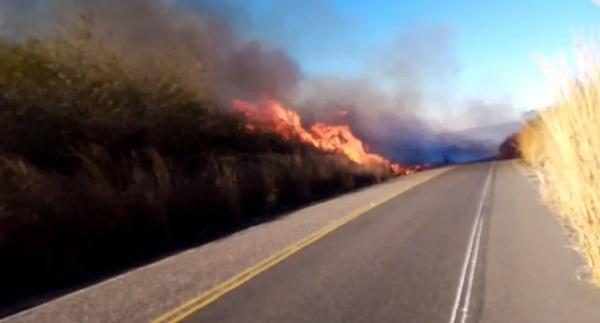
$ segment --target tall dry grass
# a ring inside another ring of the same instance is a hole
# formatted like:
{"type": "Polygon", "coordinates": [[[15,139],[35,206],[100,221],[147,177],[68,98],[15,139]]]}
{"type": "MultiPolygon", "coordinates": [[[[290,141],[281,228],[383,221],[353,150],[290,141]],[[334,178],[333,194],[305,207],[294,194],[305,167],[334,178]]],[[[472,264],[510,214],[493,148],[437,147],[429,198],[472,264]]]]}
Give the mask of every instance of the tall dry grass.
{"type": "Polygon", "coordinates": [[[84,33],[82,37],[45,39],[16,42],[0,39],[0,260],[0,316],[4,305],[18,303],[37,293],[57,289],[91,279],[156,256],[241,227],[299,205],[382,180],[394,176],[387,170],[373,171],[331,154],[324,154],[298,142],[286,141],[272,134],[249,134],[243,131],[244,120],[232,114],[200,86],[203,82],[203,72],[172,56],[147,59],[141,64],[138,58],[103,45],[84,33]]]}
{"type": "Polygon", "coordinates": [[[600,69],[599,60],[595,50],[590,50],[588,46],[578,52],[577,66],[574,72],[564,69],[558,73],[554,72],[549,74],[557,84],[557,97],[554,106],[539,112],[535,119],[528,122],[518,137],[519,146],[523,159],[536,169],[540,179],[543,197],[557,212],[573,230],[580,247],[580,251],[588,263],[593,283],[600,286],[600,69]]]}

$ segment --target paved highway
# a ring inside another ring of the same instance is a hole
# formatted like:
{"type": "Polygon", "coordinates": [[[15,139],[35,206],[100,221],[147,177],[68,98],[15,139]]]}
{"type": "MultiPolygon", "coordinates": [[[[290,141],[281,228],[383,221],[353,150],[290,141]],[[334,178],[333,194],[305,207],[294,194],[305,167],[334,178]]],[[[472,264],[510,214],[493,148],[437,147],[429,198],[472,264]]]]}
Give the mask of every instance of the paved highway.
{"type": "Polygon", "coordinates": [[[145,321],[157,318],[161,321],[210,322],[562,322],[600,322],[600,291],[578,278],[582,264],[580,257],[573,249],[567,233],[540,200],[525,168],[519,170],[511,161],[456,167],[449,170],[411,177],[319,204],[275,222],[263,225],[123,275],[101,284],[8,318],[7,321],[35,322],[44,321],[145,321]],[[276,246],[263,246],[258,239],[267,236],[274,240],[286,232],[296,232],[276,246]],[[319,219],[319,223],[306,224],[307,219],[319,219]],[[131,299],[140,294],[138,302],[131,299]]]}
{"type": "Polygon", "coordinates": [[[568,260],[576,260],[559,242],[567,243],[548,213],[538,217],[534,213],[547,213],[536,203],[538,199],[528,182],[510,165],[483,164],[457,168],[379,206],[219,299],[187,317],[186,322],[478,322],[600,322],[600,300],[597,293],[575,280],[575,271],[553,269],[568,260]],[[551,268],[543,268],[532,263],[535,258],[551,268]],[[555,239],[549,242],[536,244],[536,240],[555,239]]]}
{"type": "MultiPolygon", "coordinates": [[[[412,190],[370,211],[240,287],[188,318],[189,322],[445,322],[450,319],[474,222],[477,217],[482,188],[490,171],[489,164],[457,169],[412,190]]],[[[474,302],[470,305],[472,313],[480,312],[481,302],[474,302]]]]}

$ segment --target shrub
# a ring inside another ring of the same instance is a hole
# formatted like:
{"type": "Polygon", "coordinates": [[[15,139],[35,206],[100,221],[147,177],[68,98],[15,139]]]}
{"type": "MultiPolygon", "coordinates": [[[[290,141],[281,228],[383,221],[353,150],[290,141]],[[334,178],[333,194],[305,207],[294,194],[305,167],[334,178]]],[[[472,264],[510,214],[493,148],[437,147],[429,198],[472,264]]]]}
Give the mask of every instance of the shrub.
{"type": "Polygon", "coordinates": [[[11,302],[37,291],[61,287],[120,267],[197,240],[200,232],[223,232],[252,222],[259,216],[271,214],[314,200],[390,177],[386,172],[375,173],[334,155],[323,154],[297,142],[284,141],[270,134],[249,134],[243,131],[243,120],[227,112],[202,89],[193,89],[190,80],[201,76],[187,77],[159,67],[161,62],[148,65],[143,71],[118,55],[90,40],[49,39],[22,43],[0,42],[0,182],[0,254],[3,264],[0,268],[1,302],[11,302]]]}

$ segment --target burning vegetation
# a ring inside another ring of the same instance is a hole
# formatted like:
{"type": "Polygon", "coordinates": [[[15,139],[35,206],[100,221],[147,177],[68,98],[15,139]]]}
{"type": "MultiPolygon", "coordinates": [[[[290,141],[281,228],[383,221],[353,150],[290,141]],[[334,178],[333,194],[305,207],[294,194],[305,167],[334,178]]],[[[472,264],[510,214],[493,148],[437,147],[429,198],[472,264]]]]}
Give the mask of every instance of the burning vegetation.
{"type": "MultiPolygon", "coordinates": [[[[409,68],[410,75],[384,80],[398,91],[385,91],[369,81],[303,80],[300,68],[285,52],[259,40],[242,38],[226,19],[205,8],[193,13],[179,11],[169,0],[33,1],[8,0],[0,3],[3,16],[21,20],[0,39],[0,181],[0,257],[6,265],[0,266],[0,303],[11,303],[44,290],[61,288],[189,244],[211,238],[303,204],[422,169],[425,164],[441,165],[453,162],[452,156],[480,154],[475,147],[435,139],[427,124],[413,111],[422,96],[417,86],[406,86],[421,68],[409,68]],[[323,116],[331,113],[334,105],[335,122],[323,116]]],[[[396,63],[401,72],[414,62],[411,54],[396,63]]],[[[393,55],[411,52],[399,47],[393,55]]],[[[429,51],[440,57],[438,48],[429,51]]]]}
{"type": "Polygon", "coordinates": [[[369,148],[358,138],[352,132],[348,125],[331,125],[321,122],[317,122],[307,129],[303,127],[300,116],[296,112],[275,100],[264,97],[256,103],[239,100],[233,100],[233,110],[243,115],[247,121],[245,128],[249,133],[266,132],[274,133],[288,140],[296,140],[315,148],[320,151],[340,155],[357,164],[378,172],[390,172],[396,175],[405,175],[413,172],[419,168],[404,167],[392,162],[377,154],[368,152],[369,148]]]}
{"type": "MultiPolygon", "coordinates": [[[[240,64],[235,59],[249,59],[248,55],[294,70],[283,55],[254,43],[231,44],[230,57],[221,62],[204,48],[192,59],[188,51],[174,46],[172,52],[163,47],[145,54],[144,49],[126,51],[127,37],[112,32],[103,37],[102,26],[111,25],[99,16],[81,14],[75,24],[63,31],[35,39],[5,39],[0,41],[0,217],[0,286],[0,305],[22,300],[38,292],[59,288],[115,270],[166,251],[207,239],[254,222],[257,218],[275,214],[309,202],[417,170],[398,165],[374,153],[344,125],[329,125],[317,122],[308,128],[304,127],[298,114],[275,99],[233,100],[238,94],[264,90],[276,84],[270,93],[276,96],[287,74],[255,63],[240,64]],[[255,78],[228,78],[250,67],[255,78]],[[227,78],[220,70],[227,66],[227,78]]],[[[215,38],[201,33],[207,47],[215,38]]]]}

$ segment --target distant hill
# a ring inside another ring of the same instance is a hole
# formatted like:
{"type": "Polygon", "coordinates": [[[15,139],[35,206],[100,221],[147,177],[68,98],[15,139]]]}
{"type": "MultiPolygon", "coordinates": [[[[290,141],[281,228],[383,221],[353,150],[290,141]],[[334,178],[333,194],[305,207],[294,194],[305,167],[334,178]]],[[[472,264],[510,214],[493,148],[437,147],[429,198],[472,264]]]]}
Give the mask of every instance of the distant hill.
{"type": "Polygon", "coordinates": [[[371,146],[374,150],[395,161],[408,165],[422,165],[439,166],[443,165],[469,163],[497,157],[500,145],[509,136],[519,131],[522,125],[520,122],[510,122],[496,125],[474,128],[453,132],[436,134],[416,132],[411,135],[404,135],[382,142],[373,142],[371,146]]]}
{"type": "Polygon", "coordinates": [[[511,122],[495,125],[473,128],[453,132],[440,134],[436,135],[437,147],[446,149],[437,149],[438,158],[443,158],[431,164],[438,165],[449,163],[467,163],[484,160],[497,157],[501,145],[508,137],[520,131],[522,124],[521,122],[511,122]]]}
{"type": "Polygon", "coordinates": [[[477,142],[491,144],[489,145],[499,146],[506,138],[515,133],[519,132],[523,125],[521,122],[509,122],[500,124],[467,129],[440,135],[450,139],[460,139],[477,142]]]}

